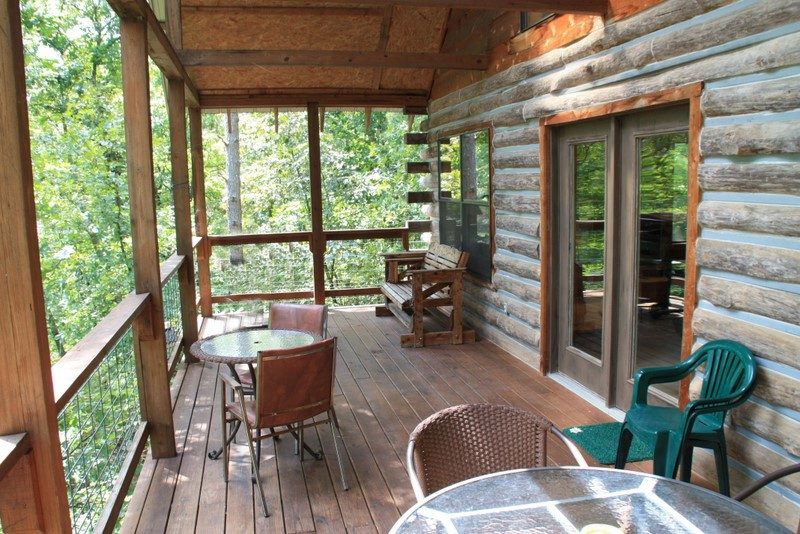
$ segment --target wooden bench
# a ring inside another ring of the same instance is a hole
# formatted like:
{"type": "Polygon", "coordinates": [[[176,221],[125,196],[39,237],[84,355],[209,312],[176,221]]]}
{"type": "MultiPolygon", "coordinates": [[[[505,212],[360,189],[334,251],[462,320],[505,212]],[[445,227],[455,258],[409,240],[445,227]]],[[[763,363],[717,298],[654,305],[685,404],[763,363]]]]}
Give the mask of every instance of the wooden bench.
{"type": "Polygon", "coordinates": [[[418,251],[384,254],[385,266],[385,282],[380,288],[386,300],[385,305],[376,307],[376,315],[381,316],[393,314],[410,329],[410,333],[401,335],[401,346],[406,347],[419,347],[435,344],[459,344],[476,340],[474,330],[464,330],[462,324],[462,309],[463,277],[469,255],[450,246],[433,243],[427,251],[418,251]],[[444,315],[449,325],[448,331],[424,332],[423,319],[425,312],[435,311],[444,315]]]}

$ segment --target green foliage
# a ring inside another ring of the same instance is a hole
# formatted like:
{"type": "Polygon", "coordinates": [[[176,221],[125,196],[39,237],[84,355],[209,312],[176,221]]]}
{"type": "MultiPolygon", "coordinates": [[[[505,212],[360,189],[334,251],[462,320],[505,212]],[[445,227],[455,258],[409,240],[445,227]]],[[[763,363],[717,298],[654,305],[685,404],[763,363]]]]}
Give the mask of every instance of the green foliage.
{"type": "MultiPolygon", "coordinates": [[[[42,270],[48,323],[53,359],[57,359],[78,341],[133,288],[129,207],[123,118],[118,19],[105,0],[88,0],[77,2],[50,0],[26,0],[22,5],[33,166],[42,270]]],[[[163,258],[174,249],[174,239],[166,114],[159,74],[152,78],[154,143],[160,244],[163,258]]]]}
{"type": "MultiPolygon", "coordinates": [[[[323,179],[323,221],[326,229],[354,229],[404,226],[406,220],[421,218],[419,208],[405,202],[405,192],[419,188],[414,176],[405,173],[405,162],[417,158],[417,148],[404,146],[403,135],[407,128],[405,116],[398,112],[373,112],[370,130],[367,130],[363,111],[327,111],[320,141],[323,179]]],[[[243,233],[311,231],[311,206],[306,113],[280,111],[276,133],[274,113],[243,113],[239,114],[242,220],[243,233]]],[[[313,286],[311,256],[307,243],[249,246],[244,247],[245,265],[231,265],[225,252],[218,249],[211,258],[213,294],[310,290],[313,286]]],[[[378,253],[402,248],[399,240],[366,240],[328,243],[325,266],[326,286],[337,288],[375,286],[382,272],[378,253]]],[[[226,159],[225,115],[204,115],[204,151],[206,178],[206,194],[210,234],[227,234],[226,159]]],[[[220,309],[230,311],[255,309],[249,303],[231,303],[220,309]]],[[[346,299],[348,305],[365,299],[346,299]]]]}

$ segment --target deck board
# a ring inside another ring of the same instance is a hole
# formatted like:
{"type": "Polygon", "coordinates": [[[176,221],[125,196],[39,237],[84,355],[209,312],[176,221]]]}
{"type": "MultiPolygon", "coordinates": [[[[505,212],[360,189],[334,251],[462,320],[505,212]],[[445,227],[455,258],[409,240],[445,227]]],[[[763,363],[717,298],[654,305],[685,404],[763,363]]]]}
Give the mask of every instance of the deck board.
{"type": "MultiPolygon", "coordinates": [[[[173,386],[175,428],[179,455],[169,459],[146,458],[122,524],[122,532],[287,532],[344,532],[363,533],[386,532],[402,513],[415,502],[403,463],[408,435],[420,420],[444,407],[465,402],[488,402],[510,404],[543,414],[560,427],[612,420],[609,416],[487,341],[458,346],[400,348],[399,335],[405,329],[394,317],[375,317],[372,308],[332,308],[328,331],[339,338],[335,405],[345,439],[345,465],[351,490],[342,490],[330,429],[326,424],[306,431],[306,440],[312,448],[322,448],[326,457],[319,462],[307,456],[303,463],[294,453],[294,440],[286,435],[280,441],[263,440],[261,471],[271,517],[263,518],[260,502],[250,479],[249,453],[243,438],[232,445],[228,484],[222,479],[222,460],[208,460],[207,453],[220,445],[218,366],[210,364],[181,365],[173,386]]],[[[208,336],[265,321],[262,315],[229,314],[204,320],[200,335],[208,336]]],[[[553,439],[547,455],[551,463],[571,463],[566,448],[553,439]]],[[[630,467],[645,470],[650,466],[644,462],[630,467]]]]}

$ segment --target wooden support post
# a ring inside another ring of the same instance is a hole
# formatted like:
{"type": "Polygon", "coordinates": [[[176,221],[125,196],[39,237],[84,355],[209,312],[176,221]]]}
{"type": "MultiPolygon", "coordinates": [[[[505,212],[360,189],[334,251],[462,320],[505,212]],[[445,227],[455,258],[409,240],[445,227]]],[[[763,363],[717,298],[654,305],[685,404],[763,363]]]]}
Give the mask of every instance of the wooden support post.
{"type": "Polygon", "coordinates": [[[186,112],[184,82],[179,79],[168,79],[167,83],[168,89],[168,108],[170,131],[173,196],[176,229],[177,253],[186,257],[178,274],[179,280],[184,353],[187,361],[191,363],[197,361],[190,353],[188,349],[198,338],[194,264],[189,176],[186,134],[186,112]]]}
{"type": "Polygon", "coordinates": [[[174,429],[167,366],[162,293],[161,289],[154,191],[149,93],[147,23],[140,20],[120,19],[120,30],[127,165],[129,188],[135,289],[136,293],[148,293],[152,296],[148,305],[133,324],[134,342],[139,380],[140,401],[143,418],[150,424],[152,454],[156,459],[176,455],[174,429]]]}
{"type": "Polygon", "coordinates": [[[198,261],[198,270],[201,313],[203,317],[211,317],[213,313],[211,294],[210,263],[211,247],[208,240],[207,217],[205,196],[202,128],[202,120],[200,108],[189,108],[192,169],[192,176],[194,199],[196,234],[203,239],[197,249],[198,261]]]}
{"type": "Polygon", "coordinates": [[[312,231],[310,244],[313,257],[314,287],[314,299],[316,304],[325,304],[325,299],[324,261],[326,248],[326,242],[323,228],[322,211],[322,185],[319,125],[319,107],[317,103],[310,102],[307,109],[309,154],[312,231]]]}
{"type": "Polygon", "coordinates": [[[47,333],[34,200],[19,2],[9,1],[0,5],[0,147],[0,295],[0,370],[0,436],[25,431],[29,434],[32,450],[0,480],[0,520],[7,532],[35,531],[54,532],[72,532],[56,417],[47,333]]]}

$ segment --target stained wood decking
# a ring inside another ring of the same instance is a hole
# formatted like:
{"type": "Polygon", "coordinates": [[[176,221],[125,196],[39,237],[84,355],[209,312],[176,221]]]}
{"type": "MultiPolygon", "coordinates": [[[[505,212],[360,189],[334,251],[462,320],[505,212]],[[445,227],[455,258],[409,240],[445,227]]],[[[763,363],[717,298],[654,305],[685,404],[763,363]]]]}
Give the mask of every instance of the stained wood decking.
{"type": "MultiPolygon", "coordinates": [[[[544,414],[562,428],[570,425],[609,421],[609,417],[552,380],[547,379],[487,341],[466,345],[403,349],[398,345],[402,325],[392,317],[376,317],[370,308],[332,308],[330,315],[329,334],[339,336],[336,408],[344,436],[350,491],[342,491],[328,426],[306,432],[306,440],[316,449],[321,444],[327,458],[318,462],[308,457],[301,463],[291,438],[264,442],[261,470],[271,516],[264,519],[250,481],[247,448],[243,438],[231,447],[230,482],[226,485],[222,478],[222,460],[209,460],[206,453],[220,445],[217,364],[182,366],[173,380],[174,418],[179,456],[155,461],[147,456],[124,518],[121,532],[230,533],[257,532],[387,532],[402,512],[415,502],[404,465],[407,437],[419,421],[441,408],[461,403],[484,402],[511,404],[544,414]]],[[[200,335],[207,336],[249,325],[263,323],[263,317],[252,315],[227,315],[205,320],[200,335]]],[[[557,440],[550,440],[549,463],[569,465],[569,454],[557,440]]]]}

